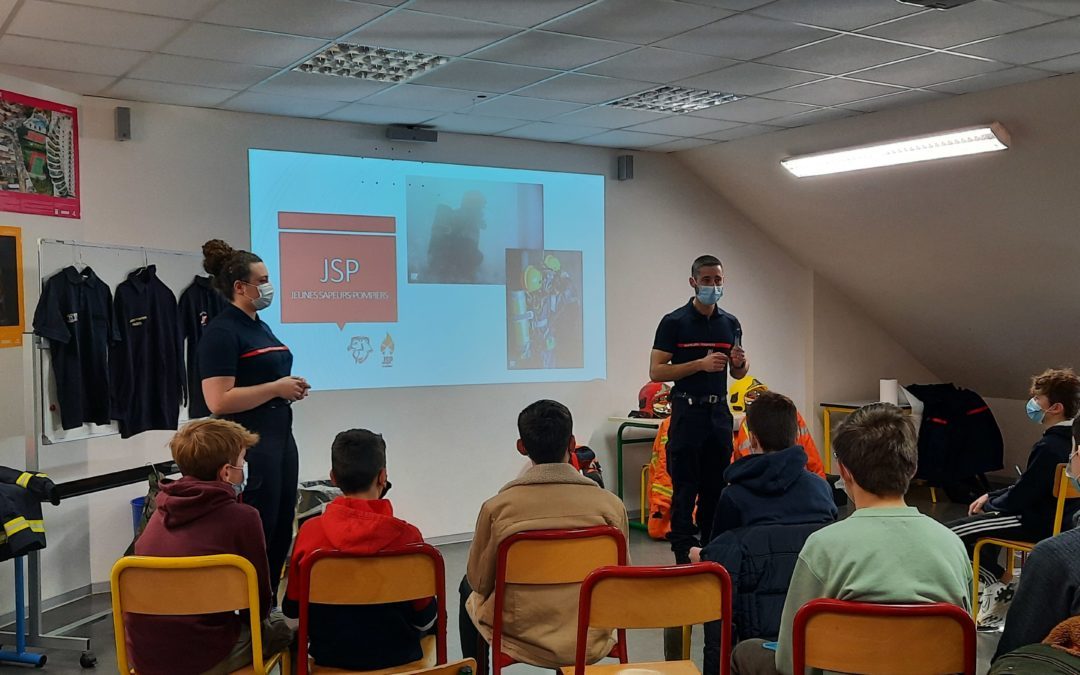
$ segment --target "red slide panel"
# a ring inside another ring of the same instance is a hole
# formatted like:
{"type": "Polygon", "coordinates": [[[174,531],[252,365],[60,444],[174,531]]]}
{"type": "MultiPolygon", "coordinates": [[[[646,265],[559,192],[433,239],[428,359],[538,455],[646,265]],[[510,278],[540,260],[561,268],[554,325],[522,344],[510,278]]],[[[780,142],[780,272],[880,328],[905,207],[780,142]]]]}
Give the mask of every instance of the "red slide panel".
{"type": "Polygon", "coordinates": [[[358,233],[396,234],[396,218],[389,216],[353,215],[335,214],[290,212],[278,212],[278,225],[280,230],[293,230],[344,231],[358,233]]]}

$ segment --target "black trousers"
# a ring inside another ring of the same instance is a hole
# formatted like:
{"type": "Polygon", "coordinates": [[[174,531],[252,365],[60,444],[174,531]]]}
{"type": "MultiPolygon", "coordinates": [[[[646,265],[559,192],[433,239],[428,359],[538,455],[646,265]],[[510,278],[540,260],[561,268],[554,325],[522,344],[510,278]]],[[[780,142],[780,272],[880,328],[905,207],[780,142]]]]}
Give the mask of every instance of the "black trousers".
{"type": "Polygon", "coordinates": [[[724,486],[723,472],[729,464],[733,448],[733,419],[725,401],[710,405],[689,405],[685,399],[672,398],[672,415],[667,448],[667,468],[671,477],[673,490],[670,541],[677,563],[689,562],[688,552],[691,547],[708,543],[717,503],[724,486]],[[696,504],[697,509],[695,526],[694,509],[696,504]]]}
{"type": "Polygon", "coordinates": [[[269,566],[269,576],[275,605],[277,605],[278,587],[292,541],[292,532],[295,515],[298,482],[298,450],[292,434],[293,414],[290,407],[262,408],[228,417],[260,436],[260,442],[247,451],[248,481],[242,497],[243,503],[253,506],[259,512],[266,541],[269,566]]]}

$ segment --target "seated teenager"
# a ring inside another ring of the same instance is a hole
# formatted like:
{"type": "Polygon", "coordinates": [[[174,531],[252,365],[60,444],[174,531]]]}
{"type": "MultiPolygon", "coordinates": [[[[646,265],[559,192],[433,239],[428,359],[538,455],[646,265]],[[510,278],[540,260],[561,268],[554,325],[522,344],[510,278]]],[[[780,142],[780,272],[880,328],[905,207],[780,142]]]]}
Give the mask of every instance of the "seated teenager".
{"type": "MultiPolygon", "coordinates": [[[[752,454],[748,424],[745,416],[752,405],[760,395],[769,391],[766,384],[748,375],[732,384],[730,395],[732,413],[745,413],[742,421],[736,417],[736,431],[733,444],[732,462],[752,454]]],[[[807,456],[806,469],[822,478],[826,478],[823,463],[809,428],[800,412],[796,409],[797,429],[797,438],[791,445],[801,445],[807,456]]]]}
{"type": "MultiPolygon", "coordinates": [[[[387,488],[386,445],[381,435],[361,428],[340,432],[332,443],[330,480],[345,493],[328,504],[323,514],[307,521],[300,530],[295,543],[290,565],[291,572],[283,608],[286,616],[299,617],[300,567],[306,557],[318,549],[333,549],[364,555],[424,541],[417,527],[394,517],[391,502],[383,497],[387,488]]],[[[361,606],[312,604],[309,611],[310,653],[318,666],[354,670],[371,670],[398,666],[422,659],[421,636],[435,624],[437,609],[433,598],[413,602],[361,606]]]]}
{"type": "MultiPolygon", "coordinates": [[[[467,573],[461,584],[462,608],[459,624],[463,657],[477,658],[480,634],[490,643],[494,613],[494,589],[498,546],[506,537],[525,530],[566,529],[611,525],[628,534],[628,517],[620,499],[577,471],[570,463],[570,456],[576,446],[571,412],[557,401],[540,400],[523,409],[518,418],[518,452],[529,457],[535,465],[481,506],[469,555],[467,573]]],[[[502,649],[507,655],[518,661],[548,668],[574,664],[579,584],[533,587],[510,584],[506,590],[502,649]]],[[[590,662],[607,656],[615,641],[611,632],[591,631],[587,653],[590,662]]]]}
{"type": "MultiPolygon", "coordinates": [[[[735,592],[733,600],[734,630],[737,639],[756,638],[775,640],[779,631],[782,609],[797,557],[808,537],[826,524],[835,521],[837,514],[830,487],[824,479],[806,470],[807,456],[796,442],[799,431],[798,413],[792,400],[776,392],[762,392],[747,412],[746,418],[751,454],[732,463],[723,474],[729,485],[723,492],[717,508],[712,541],[703,549],[691,548],[691,559],[714,561],[724,566],[732,576],[735,592]]],[[[706,627],[704,672],[717,672],[719,665],[717,643],[720,622],[710,622],[706,627]]]]}
{"type": "MultiPolygon", "coordinates": [[[[253,564],[258,576],[263,652],[266,659],[289,645],[293,634],[279,614],[271,614],[271,594],[266,547],[259,515],[254,508],[239,502],[246,478],[245,451],[258,442],[258,437],[232,421],[208,419],[190,422],[180,429],[170,442],[172,456],[184,477],[176,481],[161,484],[155,511],[135,545],[136,556],[176,557],[227,554],[241,555],[253,564]]],[[[248,614],[228,612],[205,615],[179,616],[125,615],[125,621],[132,664],[139,674],[186,675],[229,673],[252,663],[252,646],[248,614]]]]}
{"type": "MultiPolygon", "coordinates": [[[[1052,492],[1057,464],[1066,463],[1072,449],[1071,424],[1080,409],[1080,378],[1070,369],[1051,369],[1033,378],[1027,408],[1029,418],[1044,428],[1043,436],[1033,445],[1025,472],[1012,486],[983,495],[969,506],[969,516],[947,524],[963,541],[971,556],[978,539],[991,537],[1036,542],[1051,536],[1056,506],[1052,492]]],[[[1001,626],[1015,588],[1015,580],[1005,578],[1005,570],[998,560],[999,548],[984,546],[980,560],[980,600],[979,622],[981,627],[996,628],[1001,626]]]]}
{"type": "MultiPolygon", "coordinates": [[[[1080,530],[1072,529],[1038,544],[1027,559],[998,644],[995,659],[1023,646],[1041,643],[1055,626],[1072,617],[1080,616],[1080,530]]],[[[1071,428],[1073,448],[1066,469],[1071,480],[1080,488],[1080,418],[1073,421],[1071,428]]]]}
{"type": "Polygon", "coordinates": [[[776,652],[764,648],[763,640],[748,640],[738,643],[732,657],[733,674],[791,674],[792,623],[796,612],[811,599],[826,598],[876,603],[951,603],[970,611],[971,567],[961,541],[949,529],[905,504],[904,497],[917,466],[918,456],[914,426],[896,405],[874,403],[851,414],[835,434],[833,443],[839,471],[857,510],[848,518],[817,531],[808,538],[797,560],[783,609],[776,652]]]}

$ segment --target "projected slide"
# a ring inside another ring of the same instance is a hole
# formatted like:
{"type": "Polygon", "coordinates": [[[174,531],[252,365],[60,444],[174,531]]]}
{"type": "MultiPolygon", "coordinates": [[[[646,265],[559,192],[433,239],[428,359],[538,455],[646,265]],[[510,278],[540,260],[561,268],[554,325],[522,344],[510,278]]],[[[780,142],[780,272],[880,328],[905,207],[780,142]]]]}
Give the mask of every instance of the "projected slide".
{"type": "Polygon", "coordinates": [[[252,250],[265,260],[278,291],[273,306],[259,314],[295,354],[294,373],[307,377],[316,390],[527,382],[584,381],[606,377],[604,282],[604,201],[602,176],[258,150],[249,150],[252,250]]]}

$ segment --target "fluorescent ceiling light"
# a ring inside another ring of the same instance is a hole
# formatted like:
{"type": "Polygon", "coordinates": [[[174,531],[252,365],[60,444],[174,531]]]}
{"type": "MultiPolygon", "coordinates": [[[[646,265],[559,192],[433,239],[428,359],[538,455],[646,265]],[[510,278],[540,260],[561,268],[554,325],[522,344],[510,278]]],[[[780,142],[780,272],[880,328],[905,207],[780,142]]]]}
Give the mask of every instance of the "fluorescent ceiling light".
{"type": "Polygon", "coordinates": [[[703,109],[735,101],[742,98],[733,94],[713,92],[706,90],[672,86],[662,86],[654,89],[620,99],[607,104],[614,107],[670,113],[684,113],[703,109]]]}
{"type": "Polygon", "coordinates": [[[295,67],[297,71],[394,83],[403,82],[423,74],[447,62],[448,57],[386,48],[352,44],[343,42],[334,44],[295,67]]]}
{"type": "Polygon", "coordinates": [[[1001,124],[995,122],[989,125],[966,128],[925,136],[788,158],[781,161],[783,167],[797,177],[805,177],[859,170],[1003,150],[1007,149],[1010,141],[1008,133],[1001,124]]]}

